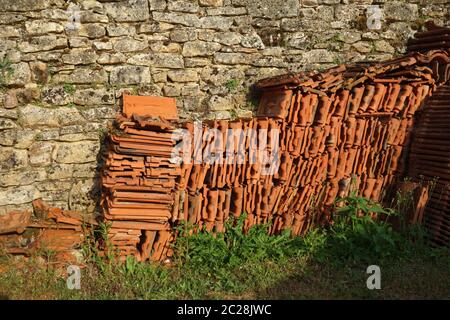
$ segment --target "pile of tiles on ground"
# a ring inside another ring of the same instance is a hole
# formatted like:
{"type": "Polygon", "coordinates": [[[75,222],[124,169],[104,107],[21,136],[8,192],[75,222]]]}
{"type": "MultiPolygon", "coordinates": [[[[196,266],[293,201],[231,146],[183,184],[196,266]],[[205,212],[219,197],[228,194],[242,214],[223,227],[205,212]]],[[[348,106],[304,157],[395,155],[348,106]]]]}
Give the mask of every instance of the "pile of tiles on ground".
{"type": "Polygon", "coordinates": [[[89,228],[96,221],[87,220],[77,211],[66,210],[50,207],[41,200],[33,200],[34,215],[29,211],[14,211],[0,217],[0,252],[16,255],[21,255],[30,256],[38,252],[53,252],[52,258],[61,263],[74,263],[79,262],[79,250],[83,242],[84,236],[84,232],[83,228],[89,228]]]}
{"type": "Polygon", "coordinates": [[[102,180],[104,190],[101,202],[104,208],[103,215],[105,221],[110,222],[109,238],[110,243],[122,258],[131,254],[139,260],[146,260],[150,258],[157,261],[168,254],[166,243],[171,241],[172,234],[169,222],[175,220],[177,215],[174,207],[176,183],[181,175],[180,165],[169,162],[172,150],[176,142],[172,137],[174,126],[167,121],[140,118],[135,115],[128,118],[121,116],[117,118],[118,133],[111,135],[111,141],[107,155],[102,180]]]}

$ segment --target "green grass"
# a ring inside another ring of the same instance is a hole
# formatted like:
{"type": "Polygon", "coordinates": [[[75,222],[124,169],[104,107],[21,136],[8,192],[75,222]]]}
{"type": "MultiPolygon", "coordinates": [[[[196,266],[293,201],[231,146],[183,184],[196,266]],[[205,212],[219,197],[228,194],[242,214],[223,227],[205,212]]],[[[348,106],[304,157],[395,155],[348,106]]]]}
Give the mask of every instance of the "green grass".
{"type": "MultiPolygon", "coordinates": [[[[235,299],[334,299],[338,298],[381,299],[450,298],[450,250],[445,248],[432,248],[426,244],[424,231],[417,226],[395,231],[388,222],[395,212],[365,199],[354,196],[336,201],[340,205],[335,212],[334,223],[328,227],[315,229],[303,237],[290,237],[289,230],[277,236],[267,236],[267,226],[263,225],[252,227],[246,235],[242,233],[243,218],[227,222],[227,231],[223,234],[200,232],[190,234],[190,226],[179,226],[180,235],[174,249],[175,255],[170,266],[153,263],[138,263],[131,258],[122,263],[110,263],[108,259],[99,258],[95,250],[88,242],[85,248],[87,266],[82,270],[81,290],[70,290],[66,288],[64,270],[41,267],[46,265],[43,260],[33,258],[26,262],[9,257],[0,261],[0,297],[12,299],[235,299]],[[366,286],[366,268],[373,263],[381,267],[381,290],[368,290],[366,286]],[[376,213],[378,217],[375,221],[366,215],[376,213]]],[[[106,226],[98,233],[105,235],[108,231],[106,226]]]]}

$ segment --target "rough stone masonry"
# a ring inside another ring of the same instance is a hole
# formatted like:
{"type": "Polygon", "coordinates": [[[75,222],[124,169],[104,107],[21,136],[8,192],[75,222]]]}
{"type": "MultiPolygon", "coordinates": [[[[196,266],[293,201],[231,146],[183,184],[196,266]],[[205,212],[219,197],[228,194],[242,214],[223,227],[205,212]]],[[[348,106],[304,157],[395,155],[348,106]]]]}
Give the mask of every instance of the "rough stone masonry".
{"type": "Polygon", "coordinates": [[[94,211],[98,186],[97,179],[102,136],[121,105],[122,92],[143,95],[159,95],[176,98],[181,118],[231,118],[250,115],[256,105],[250,85],[262,78],[292,71],[326,68],[341,63],[366,60],[386,60],[404,52],[406,40],[430,18],[440,25],[450,24],[450,4],[448,0],[410,0],[406,1],[370,0],[77,0],[0,0],[0,215],[11,210],[30,207],[32,200],[41,198],[57,207],[94,211]],[[381,9],[380,29],[367,28],[372,6],[381,9]]]}

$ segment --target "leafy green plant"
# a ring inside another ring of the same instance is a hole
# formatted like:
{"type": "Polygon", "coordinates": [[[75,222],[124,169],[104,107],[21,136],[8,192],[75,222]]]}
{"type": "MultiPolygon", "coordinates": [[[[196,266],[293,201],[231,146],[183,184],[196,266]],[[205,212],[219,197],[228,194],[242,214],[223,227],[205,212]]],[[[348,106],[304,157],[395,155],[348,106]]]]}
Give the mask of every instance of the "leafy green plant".
{"type": "Polygon", "coordinates": [[[352,192],[347,198],[339,198],[335,201],[342,206],[337,207],[333,222],[329,229],[329,237],[328,242],[330,255],[339,260],[349,260],[370,263],[376,261],[381,261],[387,257],[395,254],[399,248],[399,244],[402,239],[399,233],[395,232],[389,222],[389,217],[396,216],[397,212],[388,208],[384,208],[379,204],[365,198],[357,196],[352,192]]]}
{"type": "Polygon", "coordinates": [[[74,85],[73,84],[69,84],[67,83],[63,85],[63,89],[66,93],[71,94],[73,94],[76,90],[74,85]]]}
{"type": "Polygon", "coordinates": [[[42,141],[44,137],[43,133],[40,132],[36,134],[34,138],[36,141],[42,141]]]}
{"type": "Polygon", "coordinates": [[[259,105],[257,100],[256,99],[252,99],[247,102],[248,109],[253,110],[251,111],[256,111],[258,109],[258,105],[259,105]]]}
{"type": "Polygon", "coordinates": [[[319,262],[323,262],[327,260],[328,255],[326,250],[328,241],[328,236],[324,229],[318,228],[314,228],[301,238],[302,240],[302,245],[298,247],[300,251],[300,254],[308,258],[308,259],[312,259],[319,262]]]}
{"type": "Polygon", "coordinates": [[[108,235],[111,224],[101,222],[97,227],[91,226],[88,228],[84,225],[84,233],[85,235],[82,247],[83,254],[87,262],[91,263],[100,269],[100,271],[106,274],[110,274],[115,268],[114,263],[117,263],[117,253],[109,240],[108,235]]]}
{"type": "MultiPolygon", "coordinates": [[[[299,252],[298,247],[302,240],[298,237],[292,239],[289,229],[278,235],[269,235],[269,225],[258,225],[251,227],[246,233],[242,232],[247,214],[243,213],[240,217],[229,219],[225,224],[225,232],[221,233],[208,232],[204,230],[197,230],[186,224],[179,226],[177,239],[174,249],[174,263],[182,274],[191,274],[195,269],[195,277],[200,278],[202,283],[196,284],[195,288],[207,286],[217,291],[243,292],[253,278],[256,283],[269,282],[283,275],[267,276],[267,269],[262,267],[267,262],[275,265],[285,263],[299,252]]],[[[190,292],[194,289],[191,282],[188,287],[182,289],[190,292]]]]}
{"type": "Polygon", "coordinates": [[[101,128],[98,128],[97,133],[98,131],[99,138],[101,141],[105,139],[107,136],[108,132],[108,128],[103,127],[99,127],[101,128]]]}
{"type": "Polygon", "coordinates": [[[134,258],[135,257],[130,256],[126,257],[125,261],[121,266],[121,272],[126,275],[133,275],[137,272],[138,268],[138,261],[134,258]]]}
{"type": "Polygon", "coordinates": [[[35,257],[42,257],[44,260],[45,258],[46,263],[49,264],[53,262],[56,255],[56,251],[48,248],[46,247],[45,247],[38,249],[35,255],[37,256],[35,257]]]}
{"type": "Polygon", "coordinates": [[[239,85],[239,81],[236,79],[232,79],[228,80],[225,84],[225,86],[231,93],[231,91],[235,91],[239,85]]]}
{"type": "Polygon", "coordinates": [[[335,56],[333,59],[333,64],[339,65],[344,63],[346,61],[341,57],[339,56],[335,56]]]}
{"type": "Polygon", "coordinates": [[[290,237],[290,231],[286,231],[279,235],[272,236],[268,234],[268,225],[258,225],[250,228],[247,234],[244,234],[243,229],[246,214],[242,214],[239,218],[234,218],[227,221],[225,225],[226,232],[216,234],[202,230],[192,233],[192,228],[184,225],[179,228],[179,236],[175,246],[176,258],[179,262],[192,265],[204,266],[206,268],[213,268],[221,266],[225,266],[228,268],[235,268],[246,262],[256,262],[268,259],[282,259],[293,249],[292,244],[295,240],[290,237]]]}
{"type": "Polygon", "coordinates": [[[231,120],[234,120],[238,118],[238,114],[236,110],[234,109],[232,109],[229,111],[230,113],[231,120]]]}
{"type": "Polygon", "coordinates": [[[8,57],[4,57],[4,58],[0,60],[0,85],[3,85],[5,82],[7,80],[12,76],[14,71],[11,65],[11,62],[8,57]]]}

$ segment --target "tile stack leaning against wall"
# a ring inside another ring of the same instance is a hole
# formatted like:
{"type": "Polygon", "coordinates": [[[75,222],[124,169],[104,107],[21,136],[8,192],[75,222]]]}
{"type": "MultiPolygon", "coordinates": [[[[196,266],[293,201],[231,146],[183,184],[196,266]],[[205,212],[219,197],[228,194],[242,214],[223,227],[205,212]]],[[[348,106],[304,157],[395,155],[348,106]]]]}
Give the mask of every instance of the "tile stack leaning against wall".
{"type": "Polygon", "coordinates": [[[195,124],[190,122],[182,124],[158,120],[153,117],[165,115],[149,112],[150,118],[129,114],[126,119],[119,115],[118,121],[122,132],[112,138],[114,149],[109,152],[105,176],[115,176],[111,183],[104,180],[107,220],[158,223],[158,227],[144,228],[142,223],[132,227],[116,228],[118,240],[126,244],[123,254],[131,253],[143,260],[164,258],[170,251],[164,244],[170,243],[174,226],[181,220],[214,231],[223,231],[224,221],[229,217],[247,213],[244,230],[257,223],[269,223],[271,234],[290,228],[294,235],[304,234],[310,226],[329,221],[335,197],[349,192],[352,176],[361,195],[376,200],[383,197],[382,191],[394,188],[406,172],[405,160],[413,129],[415,112],[421,108],[425,99],[434,93],[441,70],[448,70],[448,51],[436,50],[425,53],[413,53],[404,57],[382,63],[361,63],[337,67],[321,73],[314,72],[276,77],[260,81],[257,86],[263,91],[257,117],[232,121],[219,120],[204,123],[200,131],[204,133],[199,142],[201,148],[193,154],[204,154],[214,146],[213,153],[225,159],[228,152],[236,153],[225,146],[233,140],[235,145],[243,146],[243,163],[234,162],[216,163],[183,163],[178,166],[170,166],[169,149],[176,141],[167,139],[163,153],[152,154],[161,149],[153,147],[165,143],[153,138],[144,141],[141,137],[170,133],[175,128],[183,128],[194,134],[195,124]],[[253,135],[251,129],[275,129],[279,131],[278,141],[279,152],[271,154],[279,165],[274,174],[263,174],[264,166],[250,161],[252,154],[251,141],[271,146],[270,135],[263,137],[253,135]],[[160,178],[169,178],[170,183],[163,186],[166,197],[163,202],[161,194],[153,195],[154,190],[141,187],[149,184],[155,189],[160,178]],[[157,163],[168,171],[154,176],[147,169],[155,155],[161,157],[157,163]],[[153,217],[150,210],[142,210],[142,216],[132,213],[144,208],[143,202],[155,202],[158,207],[158,215],[153,217]],[[228,135],[228,128],[242,130],[239,135],[228,135]],[[217,129],[218,135],[208,136],[207,129],[217,129]],[[123,188],[135,193],[121,193],[123,188]],[[116,207],[124,210],[114,215],[116,207]],[[121,174],[110,174],[118,169],[121,174]]]}
{"type": "Polygon", "coordinates": [[[296,221],[313,219],[312,224],[320,223],[321,217],[327,217],[336,197],[348,193],[352,178],[357,182],[353,187],[364,197],[379,200],[389,198],[392,190],[404,176],[406,168],[405,158],[411,139],[415,112],[421,107],[424,100],[434,92],[439,70],[447,68],[448,64],[439,65],[436,70],[423,66],[435,62],[443,55],[449,57],[446,51],[436,51],[423,54],[417,53],[382,63],[361,63],[338,67],[322,73],[288,75],[260,81],[258,86],[264,90],[259,111],[260,115],[277,117],[286,121],[286,147],[286,166],[292,168],[287,176],[304,178],[308,163],[313,163],[313,168],[319,163],[325,163],[321,175],[308,183],[291,184],[292,191],[286,188],[282,194],[293,193],[292,200],[286,196],[283,202],[285,210],[281,214],[286,227],[294,226],[296,232],[296,221]],[[314,210],[310,203],[306,204],[312,197],[320,210],[314,210]]]}
{"type": "MultiPolygon", "coordinates": [[[[409,168],[408,175],[416,181],[434,181],[435,185],[431,191],[429,203],[424,209],[424,225],[429,229],[433,241],[440,245],[450,245],[450,149],[449,145],[450,135],[450,67],[450,61],[447,55],[440,55],[440,65],[446,65],[447,69],[439,66],[438,62],[431,66],[439,70],[438,87],[435,93],[426,103],[424,107],[418,114],[418,119],[409,157],[409,168]]],[[[450,52],[450,28],[438,28],[429,22],[429,31],[417,33],[415,39],[411,39],[408,45],[408,50],[412,52],[417,51],[426,51],[438,48],[446,48],[450,52]]]]}
{"type": "Polygon", "coordinates": [[[173,222],[176,218],[175,196],[176,186],[181,174],[180,165],[169,162],[175,142],[172,134],[175,126],[166,120],[148,120],[144,118],[150,109],[152,117],[161,116],[169,120],[173,120],[177,118],[175,99],[155,97],[135,97],[125,95],[123,99],[124,103],[124,116],[117,116],[117,124],[119,131],[111,136],[111,141],[106,158],[106,167],[102,176],[102,182],[104,190],[101,201],[104,208],[103,218],[112,224],[109,229],[109,240],[114,249],[117,249],[120,256],[134,255],[138,260],[146,260],[150,258],[157,261],[168,254],[166,243],[171,241],[172,236],[169,221],[173,222]],[[142,107],[142,103],[153,106],[150,108],[142,107]]]}

